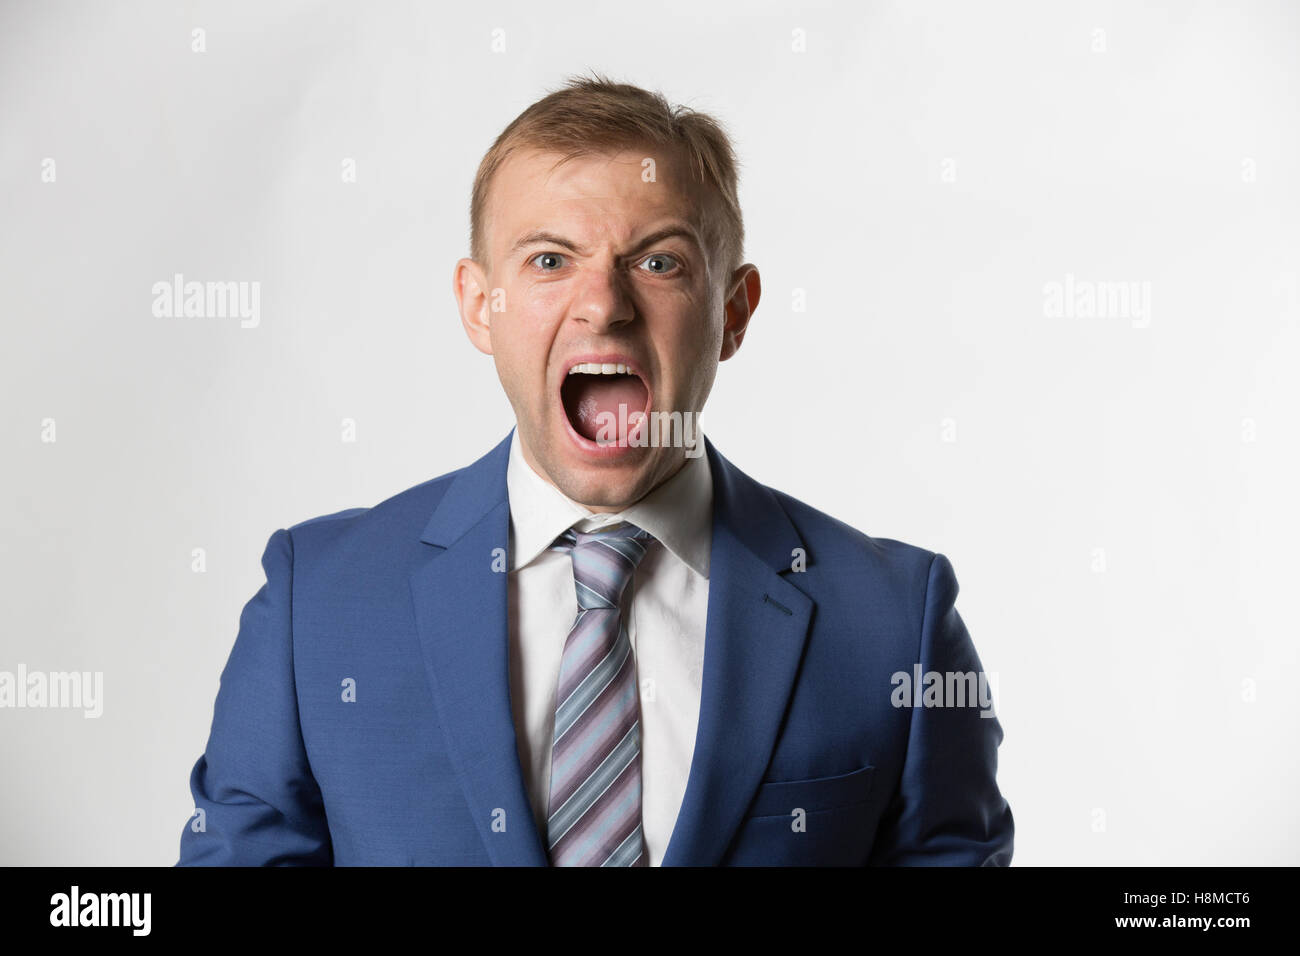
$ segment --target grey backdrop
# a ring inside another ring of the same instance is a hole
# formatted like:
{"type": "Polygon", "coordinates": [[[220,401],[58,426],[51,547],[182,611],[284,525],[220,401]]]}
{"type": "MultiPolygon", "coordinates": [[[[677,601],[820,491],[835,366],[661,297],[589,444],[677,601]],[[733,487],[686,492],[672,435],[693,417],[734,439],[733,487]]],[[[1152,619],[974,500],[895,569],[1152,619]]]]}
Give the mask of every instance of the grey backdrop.
{"type": "Polygon", "coordinates": [[[513,424],[490,362],[464,340],[450,289],[451,265],[466,252],[468,194],[479,157],[508,120],[570,73],[597,68],[721,117],[742,155],[748,259],[761,267],[765,293],[742,351],[722,367],[703,429],[738,466],[860,528],[946,553],[963,588],[957,605],[996,684],[1004,739],[999,778],[1017,819],[1017,864],[1297,863],[1297,624],[1297,315],[1300,13],[1289,3],[649,3],[3,3],[0,7],[0,363],[2,670],[102,672],[102,716],[71,709],[0,709],[0,863],[172,864],[191,809],[186,777],[206,741],[217,684],[244,604],[262,583],[259,555],[273,530],[318,514],[371,503],[479,457],[513,424]],[[154,283],[187,280],[259,283],[259,320],[156,316],[154,283]]]}

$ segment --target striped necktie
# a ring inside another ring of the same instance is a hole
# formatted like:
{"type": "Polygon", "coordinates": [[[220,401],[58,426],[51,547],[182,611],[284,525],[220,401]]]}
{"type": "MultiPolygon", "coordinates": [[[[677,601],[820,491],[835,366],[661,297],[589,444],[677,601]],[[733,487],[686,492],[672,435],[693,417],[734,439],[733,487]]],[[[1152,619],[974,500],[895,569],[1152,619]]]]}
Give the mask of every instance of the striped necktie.
{"type": "Polygon", "coordinates": [[[619,604],[623,593],[653,536],[628,522],[589,533],[567,530],[550,549],[570,552],[578,604],[578,613],[565,641],[557,690],[547,822],[549,856],[554,866],[647,866],[642,840],[639,702],[635,663],[619,604]]]}

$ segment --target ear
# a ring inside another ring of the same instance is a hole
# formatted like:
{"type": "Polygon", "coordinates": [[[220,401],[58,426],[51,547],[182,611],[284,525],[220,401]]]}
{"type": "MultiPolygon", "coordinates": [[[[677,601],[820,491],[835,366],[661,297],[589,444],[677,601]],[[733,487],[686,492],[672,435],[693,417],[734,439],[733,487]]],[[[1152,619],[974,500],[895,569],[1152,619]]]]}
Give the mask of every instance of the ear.
{"type": "Polygon", "coordinates": [[[754,265],[746,263],[738,268],[732,275],[729,292],[724,304],[725,319],[719,361],[726,361],[739,349],[753,313],[757,306],[761,293],[761,284],[758,270],[754,265]]]}
{"type": "Polygon", "coordinates": [[[487,276],[480,264],[469,258],[461,258],[455,265],[452,282],[463,326],[472,344],[481,352],[488,355],[493,354],[490,331],[491,297],[489,293],[487,276]]]}

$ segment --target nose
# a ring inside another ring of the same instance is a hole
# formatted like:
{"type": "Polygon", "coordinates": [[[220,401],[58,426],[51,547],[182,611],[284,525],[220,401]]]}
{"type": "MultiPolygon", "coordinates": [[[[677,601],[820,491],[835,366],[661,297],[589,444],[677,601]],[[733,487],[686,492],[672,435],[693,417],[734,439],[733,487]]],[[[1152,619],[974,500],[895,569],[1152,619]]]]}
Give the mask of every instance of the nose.
{"type": "Polygon", "coordinates": [[[633,321],[635,314],[634,305],[617,270],[612,267],[602,267],[592,263],[586,268],[572,303],[571,316],[573,320],[585,323],[593,333],[606,334],[633,321]]]}

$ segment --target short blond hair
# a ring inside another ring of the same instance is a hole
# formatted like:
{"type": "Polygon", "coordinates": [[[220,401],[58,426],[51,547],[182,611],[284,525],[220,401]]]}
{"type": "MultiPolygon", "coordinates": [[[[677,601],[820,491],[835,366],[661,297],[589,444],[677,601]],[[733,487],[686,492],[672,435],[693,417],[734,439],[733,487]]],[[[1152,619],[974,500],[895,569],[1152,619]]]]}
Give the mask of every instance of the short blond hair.
{"type": "Polygon", "coordinates": [[[725,267],[724,278],[742,264],[744,236],[743,219],[737,193],[738,161],[724,126],[712,116],[683,106],[672,107],[662,94],[594,75],[569,77],[565,85],[529,106],[504,129],[483,157],[474,181],[470,212],[470,257],[481,264],[487,264],[485,217],[488,195],[494,174],[511,154],[523,148],[562,154],[561,162],[580,156],[605,153],[635,147],[675,150],[685,159],[694,181],[713,191],[718,199],[714,210],[703,210],[707,254],[725,267]]]}

